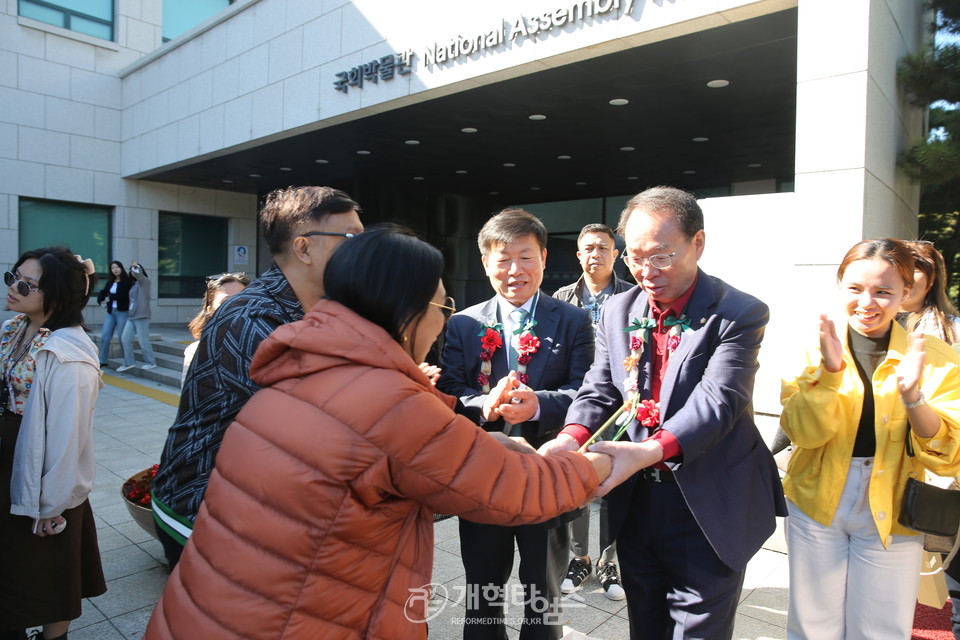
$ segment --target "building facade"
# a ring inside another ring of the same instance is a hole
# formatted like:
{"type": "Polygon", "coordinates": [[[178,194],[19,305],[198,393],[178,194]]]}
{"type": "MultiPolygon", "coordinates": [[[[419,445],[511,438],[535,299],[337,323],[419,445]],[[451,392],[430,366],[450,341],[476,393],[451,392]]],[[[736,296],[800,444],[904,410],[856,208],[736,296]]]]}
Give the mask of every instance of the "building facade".
{"type": "Polygon", "coordinates": [[[488,215],[505,206],[522,206],[543,218],[551,232],[546,285],[551,289],[575,279],[574,240],[581,225],[599,220],[614,226],[625,199],[648,186],[667,183],[696,192],[708,217],[704,269],[769,302],[772,312],[757,395],[757,411],[777,415],[778,369],[799,341],[815,340],[815,317],[831,306],[835,268],[848,246],[867,236],[915,237],[919,188],[896,170],[896,154],[924,133],[924,112],[909,107],[894,82],[897,60],[930,38],[922,0],[558,0],[464,2],[356,0],[255,0],[188,2],[165,0],[0,0],[0,261],[9,267],[22,250],[62,242],[93,258],[102,274],[112,259],[141,262],[155,277],[154,322],[184,323],[195,313],[204,275],[224,271],[258,272],[270,261],[256,231],[257,201],[272,188],[294,184],[323,184],[343,188],[363,205],[365,223],[391,219],[409,225],[445,251],[448,287],[460,301],[474,302],[487,292],[474,235],[488,215]]]}

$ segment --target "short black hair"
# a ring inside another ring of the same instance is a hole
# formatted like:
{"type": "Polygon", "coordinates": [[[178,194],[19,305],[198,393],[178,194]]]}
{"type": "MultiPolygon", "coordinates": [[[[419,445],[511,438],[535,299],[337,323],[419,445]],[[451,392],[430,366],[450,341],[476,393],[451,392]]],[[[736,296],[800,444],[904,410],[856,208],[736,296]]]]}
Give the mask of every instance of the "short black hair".
{"type": "Polygon", "coordinates": [[[603,234],[607,235],[616,243],[616,237],[614,231],[607,225],[600,223],[592,223],[584,226],[580,231],[577,242],[579,242],[587,233],[603,234]]]}
{"type": "Polygon", "coordinates": [[[360,206],[341,190],[318,186],[302,186],[274,190],[267,195],[265,203],[260,212],[260,229],[272,256],[281,255],[287,250],[294,235],[308,220],[321,221],[331,214],[348,213],[354,210],[360,212],[360,206]]]}
{"type": "Polygon", "coordinates": [[[398,343],[402,343],[404,331],[426,308],[435,295],[443,270],[443,258],[440,251],[419,238],[411,230],[399,225],[387,223],[372,227],[364,232],[341,243],[332,254],[324,273],[325,297],[342,304],[387,331],[398,343]]]}
{"type": "Polygon", "coordinates": [[[15,273],[26,260],[33,259],[39,262],[42,272],[38,282],[38,288],[42,291],[44,299],[43,312],[50,315],[43,327],[52,331],[66,327],[83,325],[83,310],[96,283],[96,276],[92,273],[88,275],[81,263],[68,247],[54,246],[28,251],[22,254],[11,270],[15,273]]]}
{"type": "Polygon", "coordinates": [[[546,227],[541,220],[532,214],[522,209],[509,208],[501,211],[489,219],[483,226],[478,235],[478,245],[483,256],[487,256],[494,247],[509,245],[528,235],[533,235],[536,239],[541,250],[546,249],[548,235],[546,227]]]}

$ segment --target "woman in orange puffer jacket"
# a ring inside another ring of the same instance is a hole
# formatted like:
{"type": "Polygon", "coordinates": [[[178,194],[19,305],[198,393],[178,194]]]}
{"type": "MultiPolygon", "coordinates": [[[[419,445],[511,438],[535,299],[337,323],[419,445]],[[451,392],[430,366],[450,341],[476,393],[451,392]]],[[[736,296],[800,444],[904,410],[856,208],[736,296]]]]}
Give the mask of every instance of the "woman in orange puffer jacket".
{"type": "Polygon", "coordinates": [[[227,431],[193,533],[150,621],[144,640],[203,638],[309,639],[368,638],[426,638],[426,600],[417,589],[431,582],[434,512],[460,515],[476,522],[510,525],[540,522],[585,504],[609,472],[609,457],[568,453],[544,458],[505,438],[499,441],[454,411],[455,400],[437,391],[418,366],[442,329],[453,305],[440,281],[442,254],[397,226],[375,229],[343,242],[332,257],[324,275],[326,295],[302,320],[279,328],[259,347],[251,366],[251,377],[265,388],[253,396],[227,431]]]}

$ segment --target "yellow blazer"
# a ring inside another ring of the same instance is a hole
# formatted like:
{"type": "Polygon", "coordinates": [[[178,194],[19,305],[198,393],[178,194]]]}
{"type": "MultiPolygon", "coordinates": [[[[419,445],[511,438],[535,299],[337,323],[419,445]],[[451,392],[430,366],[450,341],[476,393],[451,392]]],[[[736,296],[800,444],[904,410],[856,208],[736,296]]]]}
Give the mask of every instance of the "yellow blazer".
{"type": "MultiPolygon", "coordinates": [[[[907,349],[907,333],[894,321],[887,356],[874,373],[872,380],[875,408],[876,454],[869,489],[869,502],[878,533],[885,546],[890,544],[890,534],[909,535],[915,533],[897,523],[906,480],[912,474],[921,479],[925,468],[943,476],[960,475],[960,357],[946,342],[930,336],[925,336],[925,360],[920,386],[928,404],[941,418],[939,431],[932,438],[921,438],[910,430],[915,457],[909,459],[906,453],[907,413],[898,391],[896,370],[907,349]]],[[[819,347],[807,351],[805,366],[798,377],[782,379],[781,400],[783,407],[780,424],[796,447],[784,481],[785,495],[808,516],[826,526],[831,524],[844,487],[862,409],[864,388],[848,345],[846,326],[838,323],[837,330],[844,347],[843,368],[833,374],[823,368],[819,347]]]]}

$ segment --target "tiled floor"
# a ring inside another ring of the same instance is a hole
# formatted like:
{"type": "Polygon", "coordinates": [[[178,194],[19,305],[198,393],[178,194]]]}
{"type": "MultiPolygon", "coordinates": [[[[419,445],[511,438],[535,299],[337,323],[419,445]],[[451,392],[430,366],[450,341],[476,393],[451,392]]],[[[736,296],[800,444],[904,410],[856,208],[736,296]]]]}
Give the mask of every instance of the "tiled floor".
{"type": "MultiPolygon", "coordinates": [[[[158,461],[168,428],[176,414],[176,408],[109,384],[101,392],[95,415],[95,438],[98,473],[91,500],[98,524],[103,565],[108,583],[108,593],[84,603],[84,615],[71,625],[70,640],[119,640],[140,638],[167,577],[161,546],[134,523],[121,500],[120,487],[126,478],[158,461]]],[[[787,566],[782,536],[779,530],[749,564],[734,637],[739,639],[776,640],[786,638],[787,566]]],[[[430,640],[460,638],[460,625],[454,620],[463,616],[463,569],[460,561],[456,518],[436,524],[434,581],[447,591],[438,588],[431,610],[438,613],[429,623],[430,640]]],[[[568,627],[594,638],[617,640],[629,637],[625,603],[608,601],[594,578],[578,593],[567,600],[562,618],[568,627]]],[[[597,518],[592,518],[591,548],[596,551],[597,518]]],[[[519,638],[519,631],[511,628],[510,638],[519,638]]]]}

